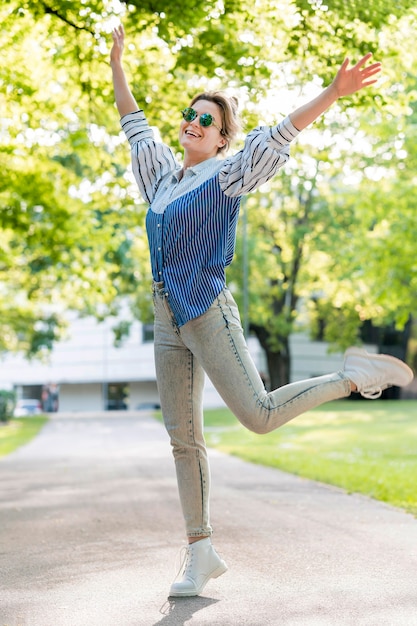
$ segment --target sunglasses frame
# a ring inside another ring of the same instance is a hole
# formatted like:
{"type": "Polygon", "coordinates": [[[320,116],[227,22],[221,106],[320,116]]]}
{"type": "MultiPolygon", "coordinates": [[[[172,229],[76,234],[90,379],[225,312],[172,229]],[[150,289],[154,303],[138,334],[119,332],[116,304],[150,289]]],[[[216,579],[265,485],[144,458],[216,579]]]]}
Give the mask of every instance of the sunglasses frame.
{"type": "Polygon", "coordinates": [[[198,114],[196,110],[191,107],[187,107],[181,111],[183,118],[186,122],[190,122],[194,121],[198,116],[199,120],[199,124],[204,128],[207,128],[213,126],[218,129],[221,134],[223,134],[223,130],[218,126],[214,119],[213,115],[209,113],[198,114]],[[203,123],[206,119],[209,123],[203,123]]]}

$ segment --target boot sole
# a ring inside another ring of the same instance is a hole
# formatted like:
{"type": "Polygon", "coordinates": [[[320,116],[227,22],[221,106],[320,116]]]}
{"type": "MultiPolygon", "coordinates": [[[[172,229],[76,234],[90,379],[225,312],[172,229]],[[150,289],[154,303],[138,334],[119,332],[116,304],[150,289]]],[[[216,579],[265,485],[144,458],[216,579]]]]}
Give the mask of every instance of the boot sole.
{"type": "Polygon", "coordinates": [[[178,591],[170,592],[169,597],[191,597],[199,595],[203,590],[206,585],[211,578],[216,578],[222,575],[228,570],[227,566],[224,561],[214,570],[214,571],[210,573],[200,586],[198,589],[190,591],[183,591],[185,592],[178,591]]]}
{"type": "Polygon", "coordinates": [[[377,361],[388,362],[397,367],[399,367],[406,376],[405,382],[398,383],[394,383],[398,386],[407,386],[413,380],[414,376],[413,372],[409,366],[399,359],[390,355],[368,353],[365,349],[352,347],[346,350],[345,354],[345,358],[348,356],[356,356],[372,360],[372,359],[377,361]]]}

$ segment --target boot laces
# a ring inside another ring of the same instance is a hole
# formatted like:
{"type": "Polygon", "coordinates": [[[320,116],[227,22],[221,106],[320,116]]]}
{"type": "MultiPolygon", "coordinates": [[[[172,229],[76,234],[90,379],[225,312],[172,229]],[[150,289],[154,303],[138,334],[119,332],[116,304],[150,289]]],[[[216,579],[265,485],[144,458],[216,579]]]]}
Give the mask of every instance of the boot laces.
{"type": "Polygon", "coordinates": [[[190,546],[186,547],[185,546],[180,550],[179,557],[180,564],[177,568],[176,580],[181,576],[186,578],[187,571],[191,565],[192,561],[193,552],[190,546]]]}
{"type": "Polygon", "coordinates": [[[367,390],[365,389],[361,391],[360,390],[360,395],[366,399],[377,399],[382,395],[382,391],[381,387],[375,387],[367,390]]]}

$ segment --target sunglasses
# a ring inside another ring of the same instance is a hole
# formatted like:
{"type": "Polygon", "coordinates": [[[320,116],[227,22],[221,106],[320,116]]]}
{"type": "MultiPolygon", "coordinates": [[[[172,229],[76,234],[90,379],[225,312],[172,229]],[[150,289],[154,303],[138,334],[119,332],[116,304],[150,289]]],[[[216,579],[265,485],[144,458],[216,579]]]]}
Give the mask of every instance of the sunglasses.
{"type": "Polygon", "coordinates": [[[185,121],[190,122],[194,120],[199,116],[199,124],[203,127],[208,127],[212,125],[219,130],[220,133],[223,134],[223,130],[215,123],[213,116],[209,113],[204,113],[199,115],[196,110],[190,107],[188,107],[181,111],[182,116],[185,121]]]}

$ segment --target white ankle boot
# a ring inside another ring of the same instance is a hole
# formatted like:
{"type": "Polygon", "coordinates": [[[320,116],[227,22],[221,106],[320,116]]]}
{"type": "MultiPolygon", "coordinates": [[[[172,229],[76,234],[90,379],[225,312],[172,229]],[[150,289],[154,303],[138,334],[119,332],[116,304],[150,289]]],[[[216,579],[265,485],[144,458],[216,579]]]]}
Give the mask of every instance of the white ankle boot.
{"type": "Polygon", "coordinates": [[[380,397],[383,390],[391,386],[398,386],[402,387],[408,385],[413,379],[414,375],[412,370],[402,361],[394,357],[383,354],[370,354],[366,350],[352,347],[345,352],[344,373],[357,387],[357,391],[364,397],[368,399],[376,399],[380,397]]]}
{"type": "Polygon", "coordinates": [[[210,537],[194,542],[187,547],[185,557],[179,573],[182,577],[178,582],[174,582],[171,587],[169,595],[174,597],[185,596],[194,596],[199,595],[210,578],[215,578],[227,571],[226,563],[219,557],[211,543],[210,537]]]}

